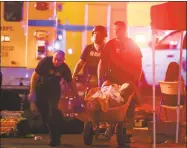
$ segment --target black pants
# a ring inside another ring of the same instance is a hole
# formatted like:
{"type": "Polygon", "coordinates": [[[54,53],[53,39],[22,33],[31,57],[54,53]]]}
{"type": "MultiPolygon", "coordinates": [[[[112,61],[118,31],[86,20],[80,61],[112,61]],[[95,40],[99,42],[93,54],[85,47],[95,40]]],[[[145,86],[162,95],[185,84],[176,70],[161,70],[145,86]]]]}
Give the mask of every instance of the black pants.
{"type": "Polygon", "coordinates": [[[40,92],[38,89],[37,94],[37,99],[36,104],[38,109],[40,113],[43,118],[44,121],[48,128],[50,137],[53,142],[59,143],[62,130],[63,124],[64,124],[64,120],[63,116],[61,112],[58,108],[59,95],[55,95],[51,96],[50,92],[44,92],[40,90],[40,92]]]}
{"type": "Polygon", "coordinates": [[[128,118],[133,118],[134,117],[134,113],[136,102],[136,95],[134,95],[129,105],[129,107],[127,111],[126,116],[128,118]]]}

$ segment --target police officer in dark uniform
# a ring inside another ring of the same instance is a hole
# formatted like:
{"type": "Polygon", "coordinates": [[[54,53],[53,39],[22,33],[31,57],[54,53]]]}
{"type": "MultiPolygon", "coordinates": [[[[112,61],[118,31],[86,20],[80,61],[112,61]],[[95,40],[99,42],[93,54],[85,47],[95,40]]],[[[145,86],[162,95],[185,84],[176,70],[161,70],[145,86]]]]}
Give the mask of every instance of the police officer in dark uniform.
{"type": "Polygon", "coordinates": [[[96,84],[93,86],[97,86],[97,69],[101,54],[103,48],[105,43],[105,39],[107,36],[107,31],[105,27],[103,26],[95,26],[92,32],[92,41],[93,43],[86,46],[81,56],[79,61],[77,63],[74,69],[73,76],[74,79],[79,73],[83,68],[84,70],[84,74],[86,77],[90,76],[93,81],[95,79],[96,84]]]}
{"type": "Polygon", "coordinates": [[[103,78],[109,80],[118,84],[122,84],[128,81],[133,81],[131,82],[137,83],[141,74],[142,68],[142,54],[139,47],[134,43],[132,39],[128,38],[126,35],[127,27],[125,23],[121,21],[116,21],[114,24],[114,29],[115,35],[116,37],[108,42],[106,44],[104,48],[102,53],[101,60],[98,67],[98,74],[99,80],[103,80],[103,78]]]}
{"type": "Polygon", "coordinates": [[[49,145],[53,147],[60,145],[60,141],[61,129],[63,125],[64,121],[61,113],[58,109],[58,102],[60,98],[61,90],[60,82],[62,79],[65,80],[73,91],[76,97],[78,97],[78,95],[75,87],[72,81],[72,75],[70,69],[66,63],[64,63],[65,58],[65,54],[63,51],[59,50],[57,51],[56,51],[52,57],[46,57],[41,60],[38,64],[33,73],[31,80],[30,93],[28,99],[30,103],[30,107],[32,112],[39,112],[42,116],[48,128],[50,137],[51,139],[49,145]]]}
{"type": "Polygon", "coordinates": [[[1,97],[1,92],[2,82],[3,76],[1,70],[0,73],[0,95],[1,97]]]}
{"type": "MultiPolygon", "coordinates": [[[[121,85],[122,84],[126,82],[130,82],[134,84],[138,87],[138,83],[141,76],[142,70],[142,55],[140,49],[131,39],[126,36],[127,30],[127,25],[122,21],[116,21],[114,24],[114,32],[116,37],[108,42],[106,44],[103,50],[102,54],[101,59],[98,65],[98,82],[100,86],[101,86],[104,81],[108,80],[113,83],[121,85]]],[[[135,106],[134,100],[135,101],[134,96],[129,106],[129,108],[126,117],[129,118],[133,118],[133,114],[135,106]]],[[[136,100],[139,98],[135,96],[136,100]]],[[[139,96],[139,92],[136,92],[138,95],[139,96]]]]}

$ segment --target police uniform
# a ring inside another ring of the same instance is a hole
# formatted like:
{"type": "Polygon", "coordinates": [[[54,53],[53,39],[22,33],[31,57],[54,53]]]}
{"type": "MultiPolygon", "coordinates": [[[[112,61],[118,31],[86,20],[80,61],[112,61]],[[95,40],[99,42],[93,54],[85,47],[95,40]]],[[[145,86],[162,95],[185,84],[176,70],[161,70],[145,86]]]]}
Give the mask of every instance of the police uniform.
{"type": "Polygon", "coordinates": [[[46,123],[48,128],[51,140],[50,145],[56,144],[60,144],[61,127],[63,126],[63,118],[61,113],[58,109],[58,102],[60,98],[61,89],[60,84],[61,78],[62,78],[68,82],[72,82],[72,77],[70,69],[65,63],[57,67],[54,67],[52,61],[52,57],[46,57],[40,61],[35,70],[40,76],[36,86],[36,96],[37,94],[36,103],[37,107],[43,118],[45,123],[46,123]]]}
{"type": "MultiPolygon", "coordinates": [[[[130,38],[125,38],[124,42],[120,42],[115,39],[113,39],[108,42],[103,50],[101,58],[107,70],[106,70],[104,79],[120,85],[126,82],[130,81],[134,83],[134,84],[138,84],[138,81],[140,77],[142,69],[142,55],[140,49],[130,38]]],[[[135,104],[135,100],[134,96],[129,106],[126,117],[129,118],[133,118],[134,114],[135,104]]]]}
{"type": "MultiPolygon", "coordinates": [[[[81,59],[86,62],[84,69],[84,73],[86,76],[90,75],[92,80],[96,82],[97,82],[97,70],[99,61],[101,56],[101,52],[104,46],[104,45],[98,50],[95,49],[94,44],[89,44],[91,45],[87,45],[84,50],[80,58],[81,59]]],[[[97,84],[96,85],[97,87],[97,84]]]]}
{"type": "Polygon", "coordinates": [[[0,70],[0,95],[1,97],[1,93],[2,89],[1,91],[2,83],[2,78],[3,80],[2,76],[3,78],[2,73],[0,70]]]}
{"type": "Polygon", "coordinates": [[[128,38],[127,37],[123,43],[119,43],[116,39],[113,39],[108,42],[103,50],[101,58],[103,60],[104,64],[107,68],[106,74],[105,75],[105,79],[109,80],[120,85],[128,81],[131,81],[135,83],[138,81],[141,73],[142,67],[142,59],[141,61],[142,56],[141,52],[139,48],[131,39],[128,38]]]}

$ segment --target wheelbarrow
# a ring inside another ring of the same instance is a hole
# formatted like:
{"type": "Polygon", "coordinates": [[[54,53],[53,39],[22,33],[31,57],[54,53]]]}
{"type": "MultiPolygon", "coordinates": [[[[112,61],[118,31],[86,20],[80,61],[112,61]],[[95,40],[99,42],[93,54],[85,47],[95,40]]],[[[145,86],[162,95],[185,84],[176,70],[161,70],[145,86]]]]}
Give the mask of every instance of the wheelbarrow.
{"type": "Polygon", "coordinates": [[[126,142],[126,137],[127,139],[124,129],[125,124],[125,119],[128,108],[131,101],[133,97],[134,93],[134,91],[129,97],[126,103],[118,107],[109,108],[107,112],[103,112],[102,110],[98,111],[94,111],[87,106],[85,109],[86,110],[82,113],[79,113],[75,115],[75,118],[80,120],[84,122],[85,123],[84,126],[83,136],[84,144],[87,145],[91,145],[92,143],[94,134],[95,134],[97,140],[98,134],[98,128],[97,128],[96,127],[96,132],[94,133],[94,126],[92,126],[96,123],[98,127],[98,125],[100,122],[109,123],[109,125],[115,125],[115,128],[112,127],[114,126],[110,126],[108,129],[109,134],[108,134],[110,139],[114,132],[115,134],[116,132],[117,142],[119,146],[124,146],[126,142]]]}

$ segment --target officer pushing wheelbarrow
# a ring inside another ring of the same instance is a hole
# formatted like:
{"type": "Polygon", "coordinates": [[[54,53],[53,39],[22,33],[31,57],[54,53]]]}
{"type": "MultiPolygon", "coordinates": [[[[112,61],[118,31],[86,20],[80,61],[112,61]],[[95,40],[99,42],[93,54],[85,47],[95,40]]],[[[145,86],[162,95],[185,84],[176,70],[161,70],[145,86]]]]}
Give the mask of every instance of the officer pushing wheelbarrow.
{"type": "Polygon", "coordinates": [[[94,88],[90,89],[90,90],[84,99],[84,103],[82,103],[82,105],[84,109],[85,110],[78,113],[77,112],[77,107],[80,108],[80,100],[77,106],[77,102],[75,98],[72,102],[73,106],[72,104],[73,109],[69,110],[69,113],[68,110],[63,109],[64,113],[69,114],[74,114],[74,118],[78,119],[84,122],[83,140],[85,145],[91,145],[93,140],[93,135],[97,138],[99,134],[98,129],[99,131],[99,123],[107,123],[111,125],[109,129],[110,134],[107,136],[111,137],[116,132],[117,142],[119,146],[124,146],[125,144],[126,137],[124,130],[125,117],[130,103],[135,92],[136,92],[133,84],[131,83],[125,83],[122,85],[113,84],[108,82],[105,82],[102,87],[94,88]]]}

